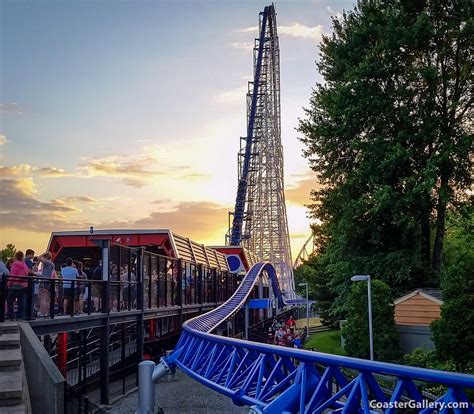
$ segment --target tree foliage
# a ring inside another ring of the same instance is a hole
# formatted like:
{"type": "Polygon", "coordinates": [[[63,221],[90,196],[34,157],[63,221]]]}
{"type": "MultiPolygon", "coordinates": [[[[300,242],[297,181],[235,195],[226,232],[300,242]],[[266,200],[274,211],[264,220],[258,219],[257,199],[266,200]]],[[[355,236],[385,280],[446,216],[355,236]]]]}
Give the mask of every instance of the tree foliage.
{"type": "Polygon", "coordinates": [[[315,86],[304,120],[299,125],[307,157],[313,170],[317,172],[321,189],[313,192],[312,216],[322,222],[319,229],[324,257],[325,274],[331,280],[329,285],[336,299],[331,313],[341,316],[347,313],[347,296],[350,290],[349,276],[358,273],[367,273],[386,282],[397,296],[416,287],[438,286],[448,211],[466,203],[471,177],[472,137],[473,67],[473,1],[423,1],[419,2],[387,0],[383,1],[359,1],[356,7],[333,21],[333,34],[323,38],[318,68],[326,83],[315,86]]]}
{"type": "Polygon", "coordinates": [[[468,365],[474,366],[474,247],[474,215],[472,207],[468,218],[456,217],[452,226],[448,231],[445,259],[445,271],[442,282],[443,298],[444,302],[441,308],[441,319],[432,323],[432,328],[438,356],[441,360],[451,360],[455,363],[458,370],[465,370],[468,365]]]}
{"type": "MultiPolygon", "coordinates": [[[[325,255],[321,254],[311,257],[302,265],[295,270],[295,284],[297,285],[302,282],[308,282],[309,288],[309,297],[313,300],[315,300],[315,308],[318,313],[322,323],[325,325],[333,325],[337,320],[331,312],[331,307],[334,301],[335,297],[330,288],[330,281],[326,273],[325,255]]],[[[305,293],[304,288],[300,288],[296,291],[304,297],[305,293]]]]}
{"type": "MultiPolygon", "coordinates": [[[[372,313],[374,340],[374,356],[376,360],[391,361],[396,360],[399,356],[398,334],[396,330],[394,319],[394,314],[393,299],[390,288],[383,282],[378,280],[374,280],[371,287],[372,293],[372,313]]],[[[367,282],[358,282],[353,284],[348,299],[349,318],[342,328],[342,334],[346,340],[345,349],[350,356],[362,358],[368,358],[370,353],[369,340],[367,282]]]]}
{"type": "Polygon", "coordinates": [[[5,264],[8,260],[8,259],[13,258],[17,250],[14,244],[7,244],[5,248],[0,251],[1,259],[5,264]]]}

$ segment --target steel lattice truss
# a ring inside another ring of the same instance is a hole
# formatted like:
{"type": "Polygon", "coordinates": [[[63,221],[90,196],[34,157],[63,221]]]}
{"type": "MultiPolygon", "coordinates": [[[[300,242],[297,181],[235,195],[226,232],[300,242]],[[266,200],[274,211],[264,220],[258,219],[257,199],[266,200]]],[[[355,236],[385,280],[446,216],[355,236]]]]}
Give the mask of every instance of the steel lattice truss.
{"type": "Polygon", "coordinates": [[[259,21],[260,37],[255,40],[254,53],[254,81],[249,83],[249,90],[247,96],[247,136],[241,139],[241,150],[239,154],[239,182],[230,241],[232,245],[242,245],[252,251],[263,260],[271,262],[275,267],[283,290],[288,293],[294,291],[291,251],[289,238],[284,189],[283,155],[281,141],[279,44],[277,32],[275,6],[266,6],[260,17],[259,21]]]}
{"type": "Polygon", "coordinates": [[[426,414],[435,412],[444,413],[452,412],[447,404],[460,403],[464,405],[454,409],[455,413],[473,413],[473,406],[464,390],[474,388],[474,376],[346,357],[258,343],[215,335],[211,332],[239,310],[246,302],[259,277],[267,276],[274,287],[275,294],[282,300],[275,271],[269,263],[258,263],[252,267],[232,297],[221,306],[205,314],[187,321],[183,325],[183,331],[173,353],[164,359],[167,366],[178,366],[181,370],[208,387],[229,397],[237,404],[251,405],[253,413],[324,413],[331,412],[354,413],[383,413],[407,412],[403,408],[397,411],[396,404],[409,400],[417,404],[413,412],[426,414]],[[436,401],[437,406],[428,406],[426,397],[418,390],[421,383],[441,384],[444,389],[436,401]],[[381,410],[371,406],[371,402],[385,404],[381,410]]]}
{"type": "Polygon", "coordinates": [[[299,252],[297,257],[294,262],[293,267],[295,269],[302,265],[306,261],[314,254],[316,246],[316,240],[317,242],[316,236],[313,232],[308,238],[299,252]]]}

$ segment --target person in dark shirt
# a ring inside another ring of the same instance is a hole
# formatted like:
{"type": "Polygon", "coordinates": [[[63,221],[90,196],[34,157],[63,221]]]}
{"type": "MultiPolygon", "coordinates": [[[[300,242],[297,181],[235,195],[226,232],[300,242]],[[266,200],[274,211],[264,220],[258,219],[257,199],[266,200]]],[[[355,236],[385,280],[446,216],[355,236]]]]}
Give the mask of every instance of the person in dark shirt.
{"type": "Polygon", "coordinates": [[[25,252],[25,257],[24,261],[27,266],[29,270],[32,270],[34,265],[33,260],[35,252],[31,249],[27,249],[25,252]]]}
{"type": "Polygon", "coordinates": [[[102,274],[103,270],[102,261],[99,261],[99,266],[96,267],[92,273],[91,279],[95,281],[97,281],[96,283],[93,282],[91,287],[94,303],[94,307],[97,312],[100,310],[102,295],[102,283],[99,283],[98,281],[102,281],[102,274]]]}

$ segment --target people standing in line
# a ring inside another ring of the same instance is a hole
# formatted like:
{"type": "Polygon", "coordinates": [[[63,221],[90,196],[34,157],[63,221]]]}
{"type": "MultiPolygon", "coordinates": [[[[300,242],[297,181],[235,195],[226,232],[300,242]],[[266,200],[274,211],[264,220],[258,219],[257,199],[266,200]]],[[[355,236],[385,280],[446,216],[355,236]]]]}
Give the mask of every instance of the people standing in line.
{"type": "Polygon", "coordinates": [[[116,282],[119,282],[119,270],[117,264],[111,262],[110,267],[110,275],[109,279],[110,288],[110,302],[111,308],[113,311],[117,311],[119,284],[116,282]]]}
{"type": "Polygon", "coordinates": [[[292,343],[293,343],[293,347],[297,349],[301,349],[302,347],[302,341],[300,335],[297,334],[293,340],[292,343]]]}
{"type": "Polygon", "coordinates": [[[282,327],[281,327],[276,331],[274,339],[276,345],[283,345],[283,339],[285,335],[285,333],[282,327]]]}
{"type": "Polygon", "coordinates": [[[7,267],[0,258],[0,276],[6,275],[4,276],[7,276],[8,275],[10,271],[7,267]]]}
{"type": "Polygon", "coordinates": [[[31,249],[27,249],[26,248],[24,261],[30,271],[32,271],[33,267],[33,261],[35,252],[31,249]]]}
{"type": "Polygon", "coordinates": [[[94,307],[96,312],[100,312],[102,301],[102,288],[103,286],[101,282],[103,279],[103,269],[102,260],[100,260],[98,265],[93,271],[91,279],[95,281],[95,284],[93,281],[91,289],[94,301],[94,307]]]}
{"type": "Polygon", "coordinates": [[[288,320],[287,320],[285,324],[287,328],[289,328],[291,331],[291,333],[294,333],[295,327],[296,324],[294,318],[293,320],[293,315],[290,315],[288,320]]]}
{"type": "MultiPolygon", "coordinates": [[[[39,301],[39,316],[44,316],[48,315],[50,308],[50,295],[51,283],[44,280],[42,280],[39,285],[39,293],[38,297],[39,301]]],[[[41,279],[52,279],[55,268],[54,264],[51,260],[52,256],[50,252],[46,252],[38,257],[38,262],[42,263],[41,264],[41,279]]]]}
{"type": "Polygon", "coordinates": [[[14,304],[16,299],[18,306],[17,313],[16,315],[17,319],[24,319],[26,315],[26,311],[28,288],[28,277],[31,272],[24,260],[24,253],[18,250],[15,254],[15,259],[12,264],[10,272],[10,276],[7,283],[8,292],[7,301],[7,315],[9,319],[14,319],[14,304]]]}
{"type": "Polygon", "coordinates": [[[5,264],[9,272],[10,270],[11,272],[11,267],[13,263],[14,259],[14,258],[10,257],[7,261],[6,264],[5,264]]]}
{"type": "MultiPolygon", "coordinates": [[[[39,311],[39,301],[40,281],[35,279],[34,284],[33,300],[32,304],[34,311],[34,315],[37,316],[39,311]]],[[[39,267],[40,262],[38,261],[38,257],[35,256],[32,261],[33,262],[33,266],[31,270],[36,278],[40,278],[42,274],[41,270],[39,267]]]]}
{"type": "Polygon", "coordinates": [[[85,283],[86,282],[82,281],[87,279],[87,277],[83,270],[83,266],[82,262],[78,261],[74,262],[76,268],[78,272],[77,281],[78,279],[77,286],[77,290],[78,294],[76,294],[76,298],[79,300],[76,302],[76,312],[81,313],[83,313],[84,298],[85,288],[85,283]]]}
{"type": "MultiPolygon", "coordinates": [[[[33,271],[34,263],[34,257],[35,253],[34,250],[30,249],[26,249],[24,259],[24,261],[29,270],[29,276],[36,276],[34,269],[33,271]]],[[[32,304],[31,305],[34,309],[36,305],[37,286],[36,282],[34,285],[34,291],[32,296],[31,299],[32,304]]]]}
{"type": "MultiPolygon", "coordinates": [[[[78,276],[78,272],[74,266],[74,260],[70,257],[66,259],[66,266],[61,269],[61,274],[64,281],[63,284],[63,309],[64,313],[72,313],[74,305],[75,297],[73,297],[72,281],[76,281],[78,276]],[[67,306],[70,304],[70,307],[67,306]]],[[[78,291],[76,287],[75,288],[74,296],[78,297],[77,296],[78,291]]]]}

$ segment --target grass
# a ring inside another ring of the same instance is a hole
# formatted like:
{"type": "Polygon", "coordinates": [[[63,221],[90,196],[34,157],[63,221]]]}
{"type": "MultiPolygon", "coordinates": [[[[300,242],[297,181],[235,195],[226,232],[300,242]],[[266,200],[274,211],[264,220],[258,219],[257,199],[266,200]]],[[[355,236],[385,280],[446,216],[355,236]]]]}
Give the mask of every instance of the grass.
{"type": "Polygon", "coordinates": [[[312,334],[310,338],[304,344],[304,349],[312,349],[316,351],[333,354],[340,355],[346,355],[345,351],[341,348],[340,341],[341,336],[339,331],[326,331],[312,334]]]}

